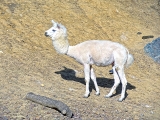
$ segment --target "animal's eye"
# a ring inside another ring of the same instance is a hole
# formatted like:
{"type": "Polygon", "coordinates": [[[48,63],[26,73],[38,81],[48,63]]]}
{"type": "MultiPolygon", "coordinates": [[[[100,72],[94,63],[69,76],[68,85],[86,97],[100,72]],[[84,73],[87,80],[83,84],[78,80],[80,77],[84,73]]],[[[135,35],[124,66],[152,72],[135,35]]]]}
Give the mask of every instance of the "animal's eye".
{"type": "Polygon", "coordinates": [[[52,30],[54,32],[57,30],[52,30]]]}

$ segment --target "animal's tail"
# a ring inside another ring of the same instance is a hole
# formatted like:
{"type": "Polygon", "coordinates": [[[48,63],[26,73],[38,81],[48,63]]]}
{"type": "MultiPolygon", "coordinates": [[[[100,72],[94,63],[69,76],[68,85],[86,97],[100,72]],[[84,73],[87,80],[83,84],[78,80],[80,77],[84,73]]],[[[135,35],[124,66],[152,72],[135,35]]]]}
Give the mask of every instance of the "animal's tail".
{"type": "Polygon", "coordinates": [[[134,59],[132,54],[129,54],[129,51],[127,49],[128,55],[128,56],[125,66],[126,64],[126,68],[127,68],[133,63],[134,59]]]}

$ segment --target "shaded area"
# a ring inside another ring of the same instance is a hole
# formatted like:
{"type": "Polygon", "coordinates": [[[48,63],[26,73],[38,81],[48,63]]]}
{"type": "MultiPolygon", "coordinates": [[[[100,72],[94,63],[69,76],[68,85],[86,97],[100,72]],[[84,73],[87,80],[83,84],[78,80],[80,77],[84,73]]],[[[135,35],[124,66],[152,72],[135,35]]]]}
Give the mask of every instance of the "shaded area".
{"type": "Polygon", "coordinates": [[[151,57],[154,61],[160,64],[160,37],[154,40],[150,43],[147,44],[144,48],[145,51],[147,55],[151,57]]]}
{"type": "MultiPolygon", "coordinates": [[[[60,74],[62,78],[66,80],[79,82],[85,85],[85,81],[84,78],[82,78],[76,77],[76,72],[72,69],[71,69],[64,67],[64,70],[58,71],[54,73],[59,74],[60,74]]],[[[114,79],[112,79],[101,77],[97,77],[97,82],[98,86],[107,88],[111,88],[114,84],[114,79]]],[[[114,96],[120,94],[122,89],[122,84],[120,83],[116,90],[116,93],[111,96],[114,96]]],[[[96,90],[94,86],[94,84],[92,80],[90,80],[90,91],[92,91],[92,89],[96,90]]],[[[134,89],[137,88],[129,83],[127,83],[127,89],[132,90],[130,89],[134,89]]],[[[128,94],[126,92],[126,98],[128,94]]]]}

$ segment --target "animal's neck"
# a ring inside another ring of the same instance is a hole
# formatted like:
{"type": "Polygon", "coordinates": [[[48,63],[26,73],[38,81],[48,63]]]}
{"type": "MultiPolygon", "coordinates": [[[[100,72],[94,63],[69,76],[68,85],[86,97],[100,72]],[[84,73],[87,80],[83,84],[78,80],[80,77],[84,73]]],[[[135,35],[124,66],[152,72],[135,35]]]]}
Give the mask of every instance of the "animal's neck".
{"type": "Polygon", "coordinates": [[[69,45],[68,41],[66,37],[61,37],[57,40],[54,40],[53,43],[53,45],[56,51],[61,54],[67,54],[69,46],[69,45]]]}
{"type": "Polygon", "coordinates": [[[77,57],[78,59],[79,54],[78,50],[76,46],[69,46],[68,51],[66,55],[67,55],[71,57],[76,59],[77,57]]]}

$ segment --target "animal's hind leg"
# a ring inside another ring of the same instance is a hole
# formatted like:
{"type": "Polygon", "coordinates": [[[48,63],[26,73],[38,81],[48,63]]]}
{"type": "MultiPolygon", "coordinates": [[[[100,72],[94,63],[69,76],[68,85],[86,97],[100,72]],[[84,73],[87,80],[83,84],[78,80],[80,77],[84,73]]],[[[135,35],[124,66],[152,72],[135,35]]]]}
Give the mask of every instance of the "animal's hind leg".
{"type": "Polygon", "coordinates": [[[84,97],[87,98],[88,97],[90,93],[89,89],[90,75],[90,65],[88,64],[84,64],[84,69],[85,77],[86,87],[86,91],[84,97]]]}
{"type": "Polygon", "coordinates": [[[95,74],[92,66],[90,66],[91,74],[91,78],[94,83],[96,91],[96,95],[100,95],[99,89],[97,83],[95,74]]]}
{"type": "Polygon", "coordinates": [[[120,82],[120,80],[116,70],[115,66],[113,66],[114,80],[114,84],[110,91],[108,95],[104,96],[107,98],[111,97],[113,93],[119,84],[120,82]]]}
{"type": "Polygon", "coordinates": [[[124,69],[123,68],[117,71],[121,81],[122,85],[121,97],[120,97],[118,101],[120,101],[121,102],[125,97],[126,88],[127,82],[124,72],[124,69]]]}

